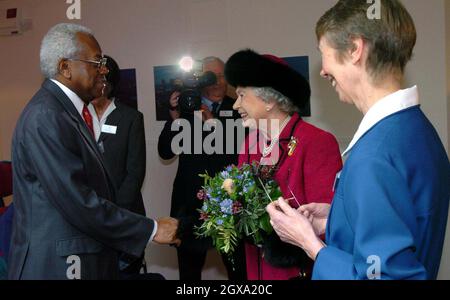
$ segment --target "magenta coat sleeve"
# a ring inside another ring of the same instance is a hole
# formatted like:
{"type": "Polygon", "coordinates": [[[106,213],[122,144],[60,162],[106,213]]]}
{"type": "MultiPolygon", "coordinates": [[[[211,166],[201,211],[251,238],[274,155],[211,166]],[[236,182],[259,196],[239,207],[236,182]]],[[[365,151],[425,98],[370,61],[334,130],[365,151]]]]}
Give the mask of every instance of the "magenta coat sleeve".
{"type": "Polygon", "coordinates": [[[323,131],[313,139],[312,139],[308,146],[308,150],[305,154],[303,169],[304,175],[304,183],[305,199],[307,203],[317,202],[318,203],[331,203],[333,195],[333,187],[336,174],[342,169],[342,162],[337,141],[330,133],[323,131]]]}

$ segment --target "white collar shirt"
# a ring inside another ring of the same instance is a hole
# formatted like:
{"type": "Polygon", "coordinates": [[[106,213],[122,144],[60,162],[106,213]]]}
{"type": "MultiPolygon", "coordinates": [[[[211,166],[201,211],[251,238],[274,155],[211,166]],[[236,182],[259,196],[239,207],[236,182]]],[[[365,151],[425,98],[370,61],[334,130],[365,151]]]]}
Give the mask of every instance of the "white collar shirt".
{"type": "Polygon", "coordinates": [[[83,119],[82,111],[85,104],[78,95],[71,90],[63,84],[58,81],[54,79],[52,79],[50,80],[59,86],[63,92],[64,92],[74,105],[80,115],[83,119]]]}
{"type": "Polygon", "coordinates": [[[88,108],[90,112],[93,117],[93,123],[95,138],[98,143],[99,139],[99,138],[101,134],[103,126],[104,126],[109,115],[116,109],[115,101],[114,97],[111,102],[108,106],[107,108],[100,119],[99,119],[94,107],[91,102],[88,107],[88,108]]]}
{"type": "Polygon", "coordinates": [[[365,115],[358,129],[349,145],[342,155],[344,157],[351,151],[354,146],[362,137],[362,136],[378,123],[385,118],[402,110],[415,106],[419,104],[419,98],[417,85],[413,87],[395,92],[383,98],[374,104],[365,115]]]}

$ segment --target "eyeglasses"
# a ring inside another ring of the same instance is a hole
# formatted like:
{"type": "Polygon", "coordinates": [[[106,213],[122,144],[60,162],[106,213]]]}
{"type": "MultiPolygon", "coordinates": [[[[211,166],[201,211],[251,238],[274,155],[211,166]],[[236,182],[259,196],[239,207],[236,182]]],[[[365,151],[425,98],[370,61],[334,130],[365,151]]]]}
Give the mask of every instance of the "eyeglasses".
{"type": "Polygon", "coordinates": [[[93,64],[97,65],[97,68],[100,69],[106,67],[107,62],[107,58],[103,57],[98,61],[92,60],[88,60],[73,58],[68,59],[66,60],[75,61],[79,61],[93,64]]]}

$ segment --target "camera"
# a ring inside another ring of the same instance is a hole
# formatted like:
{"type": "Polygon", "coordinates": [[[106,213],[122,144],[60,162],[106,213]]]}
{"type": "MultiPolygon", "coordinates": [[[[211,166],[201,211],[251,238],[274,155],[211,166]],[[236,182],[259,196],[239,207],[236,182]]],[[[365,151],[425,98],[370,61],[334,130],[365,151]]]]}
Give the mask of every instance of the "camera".
{"type": "Polygon", "coordinates": [[[213,85],[217,83],[217,79],[216,75],[212,71],[208,71],[199,76],[197,74],[189,72],[184,74],[183,78],[175,81],[175,91],[179,91],[181,93],[179,97],[178,103],[178,107],[181,114],[191,114],[195,111],[201,110],[200,109],[202,101],[201,99],[202,89],[209,86],[213,85]]]}

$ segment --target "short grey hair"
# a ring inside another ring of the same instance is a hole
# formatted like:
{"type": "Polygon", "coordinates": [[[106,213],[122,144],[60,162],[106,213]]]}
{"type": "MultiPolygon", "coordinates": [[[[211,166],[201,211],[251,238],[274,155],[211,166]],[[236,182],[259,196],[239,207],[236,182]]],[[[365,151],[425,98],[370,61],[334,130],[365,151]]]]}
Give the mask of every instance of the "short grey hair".
{"type": "Polygon", "coordinates": [[[51,28],[42,40],[40,52],[40,65],[42,74],[47,78],[55,78],[58,73],[58,65],[61,60],[65,58],[74,58],[82,48],[77,39],[77,33],[82,33],[93,36],[93,32],[89,29],[81,25],[68,23],[60,23],[51,28]]]}
{"type": "Polygon", "coordinates": [[[281,93],[270,87],[250,87],[252,88],[255,95],[260,98],[265,102],[268,103],[271,101],[275,101],[277,104],[280,110],[289,114],[292,114],[299,111],[299,109],[289,98],[285,96],[281,93]]]}
{"type": "Polygon", "coordinates": [[[209,57],[205,57],[202,61],[203,65],[204,65],[214,62],[218,62],[222,64],[223,65],[225,65],[224,61],[221,59],[215,56],[207,56],[209,57]]]}

